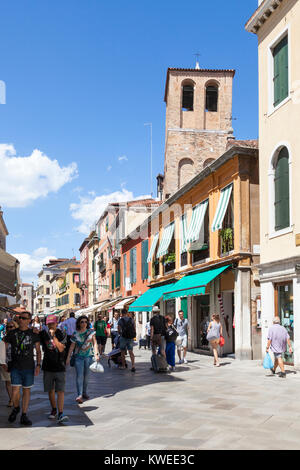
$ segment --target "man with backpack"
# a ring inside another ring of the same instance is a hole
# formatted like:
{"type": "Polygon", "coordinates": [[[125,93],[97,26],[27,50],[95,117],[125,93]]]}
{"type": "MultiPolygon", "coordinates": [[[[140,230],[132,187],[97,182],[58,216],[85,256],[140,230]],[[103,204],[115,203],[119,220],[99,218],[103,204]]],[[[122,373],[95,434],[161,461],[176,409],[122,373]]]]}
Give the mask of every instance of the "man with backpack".
{"type": "Polygon", "coordinates": [[[157,354],[157,347],[160,347],[160,352],[162,356],[166,357],[165,349],[166,345],[165,337],[166,331],[166,322],[165,318],[160,313],[159,307],[154,306],[152,312],[153,312],[153,316],[150,321],[151,332],[152,350],[152,354],[155,355],[157,354]]]}
{"type": "Polygon", "coordinates": [[[133,340],[136,336],[136,332],[135,325],[131,316],[131,312],[126,312],[119,321],[118,325],[118,329],[120,336],[120,346],[122,362],[122,366],[121,369],[125,369],[125,359],[126,351],[128,350],[130,357],[132,365],[131,371],[134,372],[136,371],[135,366],[135,357],[133,353],[133,340]]]}

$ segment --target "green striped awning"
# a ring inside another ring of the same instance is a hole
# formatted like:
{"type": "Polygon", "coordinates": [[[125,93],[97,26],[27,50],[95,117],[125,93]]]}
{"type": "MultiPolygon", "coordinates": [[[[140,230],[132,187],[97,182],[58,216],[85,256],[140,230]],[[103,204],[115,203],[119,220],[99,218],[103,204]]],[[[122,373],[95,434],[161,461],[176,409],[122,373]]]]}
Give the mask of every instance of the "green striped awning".
{"type": "Polygon", "coordinates": [[[162,237],[157,253],[156,257],[159,258],[167,254],[170,243],[173,236],[174,230],[174,222],[165,227],[164,229],[162,237]]]}
{"type": "Polygon", "coordinates": [[[231,265],[228,265],[191,275],[187,275],[182,278],[178,281],[172,286],[168,287],[164,292],[163,299],[166,300],[175,298],[180,297],[192,296],[204,294],[207,284],[222,273],[226,269],[231,265]]]}
{"type": "Polygon", "coordinates": [[[194,207],[192,215],[191,223],[190,224],[187,235],[187,241],[188,243],[193,242],[199,239],[200,232],[204,222],[204,219],[208,205],[208,199],[200,204],[194,207]]]}
{"type": "Polygon", "coordinates": [[[166,290],[171,289],[176,283],[171,283],[162,286],[154,287],[149,289],[142,295],[132,303],[129,307],[128,311],[139,312],[148,311],[152,311],[153,307],[163,295],[166,290]]]}
{"type": "Polygon", "coordinates": [[[211,230],[213,232],[222,228],[222,224],[225,216],[228,205],[232,191],[232,189],[233,185],[231,183],[230,185],[223,189],[221,192],[220,200],[219,201],[214,219],[213,221],[211,230]]]}
{"type": "Polygon", "coordinates": [[[156,248],[159,236],[159,233],[156,233],[154,237],[152,243],[147,259],[147,263],[152,262],[152,259],[154,254],[155,248],[156,248]]]}
{"type": "Polygon", "coordinates": [[[186,252],[187,250],[187,239],[186,241],[187,233],[187,218],[186,214],[182,216],[180,222],[180,252],[181,254],[186,252]]]}

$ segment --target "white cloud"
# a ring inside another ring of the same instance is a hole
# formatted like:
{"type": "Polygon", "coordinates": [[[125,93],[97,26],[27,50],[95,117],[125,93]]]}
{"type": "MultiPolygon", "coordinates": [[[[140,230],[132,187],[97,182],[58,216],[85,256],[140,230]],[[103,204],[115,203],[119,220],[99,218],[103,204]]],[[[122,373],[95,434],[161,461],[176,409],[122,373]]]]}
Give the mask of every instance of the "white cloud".
{"type": "Polygon", "coordinates": [[[25,207],[40,197],[45,197],[52,192],[56,192],[67,183],[71,182],[74,178],[78,176],[77,163],[72,163],[66,167],[60,167],[58,160],[52,160],[40,151],[35,149],[30,156],[25,157],[17,156],[13,145],[4,144],[0,144],[0,197],[1,205],[8,207],[25,207]]]}
{"type": "Polygon", "coordinates": [[[128,160],[127,156],[123,155],[123,156],[118,157],[118,161],[121,161],[119,162],[124,161],[128,161],[128,160]]]}
{"type": "Polygon", "coordinates": [[[109,203],[118,202],[124,202],[131,201],[137,199],[142,199],[151,197],[149,196],[144,196],[134,197],[133,193],[129,191],[124,188],[121,189],[123,190],[114,192],[110,194],[101,195],[94,198],[86,197],[80,197],[80,203],[71,203],[70,208],[71,214],[74,219],[79,221],[82,223],[75,229],[85,235],[89,234],[91,226],[98,220],[109,203]]]}
{"type": "Polygon", "coordinates": [[[32,254],[24,253],[14,253],[13,256],[17,258],[20,262],[20,276],[23,282],[28,282],[37,281],[37,276],[42,268],[43,264],[49,263],[49,259],[56,259],[53,253],[47,247],[41,247],[34,250],[32,254]]]}
{"type": "Polygon", "coordinates": [[[112,167],[110,164],[107,168],[108,173],[110,170],[111,172],[112,167]]]}

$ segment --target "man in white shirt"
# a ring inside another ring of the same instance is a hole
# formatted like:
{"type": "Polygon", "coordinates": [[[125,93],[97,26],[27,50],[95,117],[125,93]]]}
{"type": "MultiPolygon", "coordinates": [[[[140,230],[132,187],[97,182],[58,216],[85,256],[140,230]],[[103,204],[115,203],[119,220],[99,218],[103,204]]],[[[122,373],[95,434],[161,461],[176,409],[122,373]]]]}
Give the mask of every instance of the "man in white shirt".
{"type": "Polygon", "coordinates": [[[179,335],[178,337],[181,341],[181,345],[180,343],[177,347],[177,351],[179,359],[179,364],[183,363],[187,364],[186,354],[187,352],[188,330],[188,320],[184,317],[184,313],[181,309],[178,313],[179,317],[175,319],[174,325],[179,335]],[[181,359],[181,349],[183,349],[183,359],[181,359]]]}

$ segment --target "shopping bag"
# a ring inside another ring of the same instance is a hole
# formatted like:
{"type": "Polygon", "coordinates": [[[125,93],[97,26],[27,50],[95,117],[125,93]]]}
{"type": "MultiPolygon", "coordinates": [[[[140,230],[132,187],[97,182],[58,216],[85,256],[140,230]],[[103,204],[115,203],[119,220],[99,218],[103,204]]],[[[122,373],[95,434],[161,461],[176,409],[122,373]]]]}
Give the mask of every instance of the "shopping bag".
{"type": "Polygon", "coordinates": [[[225,344],[225,340],[223,336],[221,335],[220,334],[219,345],[221,347],[223,347],[225,344]]]}
{"type": "Polygon", "coordinates": [[[96,362],[92,363],[90,367],[89,367],[92,372],[97,373],[102,373],[104,372],[104,368],[103,367],[100,363],[99,361],[94,361],[96,362]]]}
{"type": "Polygon", "coordinates": [[[274,366],[273,362],[269,353],[266,353],[266,355],[263,362],[263,367],[266,369],[272,369],[274,366]]]}

